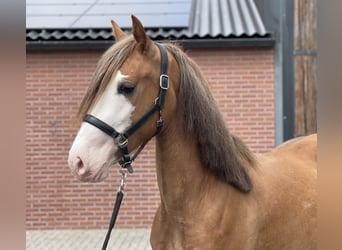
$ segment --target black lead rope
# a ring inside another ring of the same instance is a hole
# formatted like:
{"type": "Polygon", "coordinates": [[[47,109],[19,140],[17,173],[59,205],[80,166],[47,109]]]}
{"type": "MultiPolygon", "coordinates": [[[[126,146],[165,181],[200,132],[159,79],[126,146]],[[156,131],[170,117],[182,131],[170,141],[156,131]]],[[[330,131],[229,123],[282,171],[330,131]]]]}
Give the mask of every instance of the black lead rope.
{"type": "Polygon", "coordinates": [[[107,248],[108,243],[110,238],[111,232],[114,227],[119,211],[122,200],[124,195],[122,191],[118,191],[120,192],[117,192],[116,200],[112,215],[109,226],[102,248],[102,250],[106,250],[107,248]]]}
{"type": "Polygon", "coordinates": [[[117,193],[116,199],[110,222],[108,230],[102,247],[102,250],[106,250],[111,234],[112,230],[114,227],[120,208],[122,200],[124,195],[123,191],[124,191],[126,176],[127,178],[127,173],[125,169],[121,169],[121,181],[119,189],[117,193]]]}
{"type": "Polygon", "coordinates": [[[157,121],[156,134],[160,132],[163,126],[162,111],[165,105],[166,93],[169,87],[169,79],[167,74],[168,62],[167,50],[159,43],[155,43],[160,50],[161,58],[161,72],[159,86],[159,93],[154,104],[149,111],[144,114],[137,122],[124,133],[120,133],[104,122],[92,115],[88,114],[85,116],[84,121],[89,123],[113,138],[115,142],[122,151],[122,159],[119,163],[121,166],[121,181],[119,189],[117,193],[116,199],[110,222],[109,227],[101,250],[106,250],[111,234],[113,228],[114,228],[124,194],[125,181],[128,173],[134,173],[131,164],[142,150],[149,140],[141,145],[132,157],[130,155],[128,151],[128,138],[146,122],[155,112],[159,111],[159,120],[157,121]]]}

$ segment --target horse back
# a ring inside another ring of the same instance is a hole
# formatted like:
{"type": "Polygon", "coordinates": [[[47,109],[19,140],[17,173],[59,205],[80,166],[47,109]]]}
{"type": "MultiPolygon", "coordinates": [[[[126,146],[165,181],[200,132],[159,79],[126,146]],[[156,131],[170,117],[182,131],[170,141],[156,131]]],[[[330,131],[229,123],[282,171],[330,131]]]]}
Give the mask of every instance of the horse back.
{"type": "Polygon", "coordinates": [[[317,212],[316,195],[317,167],[317,134],[293,139],[284,143],[268,153],[258,156],[259,167],[258,182],[256,193],[259,201],[259,211],[264,211],[260,214],[259,243],[257,249],[316,249],[316,237],[317,229],[316,220],[317,212]]]}
{"type": "MultiPolygon", "coordinates": [[[[317,134],[312,134],[312,135],[296,138],[288,141],[282,144],[276,148],[270,153],[274,154],[277,158],[286,157],[288,160],[289,158],[307,161],[309,163],[316,163],[317,159],[317,134]]],[[[311,167],[317,168],[317,164],[304,164],[311,167]]]]}

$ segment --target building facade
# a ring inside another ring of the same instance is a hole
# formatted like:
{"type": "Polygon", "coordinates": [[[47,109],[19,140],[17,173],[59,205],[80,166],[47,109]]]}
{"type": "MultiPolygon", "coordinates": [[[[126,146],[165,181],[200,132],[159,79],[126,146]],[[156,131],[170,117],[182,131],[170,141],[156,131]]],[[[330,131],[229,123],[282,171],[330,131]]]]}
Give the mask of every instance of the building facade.
{"type": "MultiPolygon", "coordinates": [[[[27,28],[26,96],[26,188],[27,192],[26,215],[27,230],[107,228],[111,214],[119,181],[119,166],[113,166],[109,177],[103,183],[81,183],[71,175],[67,162],[68,152],[78,128],[74,124],[74,119],[83,96],[90,81],[98,60],[105,49],[113,43],[108,27],[101,29],[61,29],[53,28],[49,29],[31,27],[27,28]]],[[[251,24],[252,33],[244,32],[237,34],[213,34],[214,30],[196,30],[196,24],[204,19],[199,17],[191,27],[148,29],[148,34],[155,40],[173,39],[178,41],[199,66],[210,83],[211,89],[229,129],[249,146],[254,153],[266,152],[275,146],[276,140],[275,48],[273,39],[271,34],[251,24]]],[[[134,163],[135,173],[128,177],[125,197],[122,204],[117,226],[121,228],[147,228],[151,226],[154,214],[159,204],[159,195],[155,170],[155,147],[153,139],[134,163]]],[[[192,5],[192,9],[200,9],[203,7],[192,5]]]]}

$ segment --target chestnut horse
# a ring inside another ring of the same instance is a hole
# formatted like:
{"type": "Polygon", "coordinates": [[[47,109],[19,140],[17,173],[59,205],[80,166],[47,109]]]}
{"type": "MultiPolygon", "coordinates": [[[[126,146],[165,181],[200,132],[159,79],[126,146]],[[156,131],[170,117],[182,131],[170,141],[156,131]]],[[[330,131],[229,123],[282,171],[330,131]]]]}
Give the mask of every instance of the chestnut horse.
{"type": "Polygon", "coordinates": [[[162,45],[156,44],[147,36],[141,23],[136,17],[132,16],[132,35],[126,35],[116,23],[112,21],[112,28],[116,43],[105,52],[99,61],[91,84],[81,104],[78,115],[82,124],[69,153],[69,164],[72,171],[81,181],[98,182],[107,177],[110,166],[126,156],[125,164],[130,162],[129,154],[156,135],[156,169],[161,201],[160,206],[156,213],[151,232],[151,244],[153,249],[260,249],[264,250],[289,249],[293,250],[306,249],[316,249],[316,180],[317,176],[316,159],[316,135],[294,139],[262,155],[253,155],[244,143],[228,131],[204,77],[197,65],[177,46],[166,43],[162,45]],[[129,133],[129,139],[121,135],[126,135],[135,126],[134,133],[129,133]],[[140,121],[148,113],[148,117],[140,121]]]}

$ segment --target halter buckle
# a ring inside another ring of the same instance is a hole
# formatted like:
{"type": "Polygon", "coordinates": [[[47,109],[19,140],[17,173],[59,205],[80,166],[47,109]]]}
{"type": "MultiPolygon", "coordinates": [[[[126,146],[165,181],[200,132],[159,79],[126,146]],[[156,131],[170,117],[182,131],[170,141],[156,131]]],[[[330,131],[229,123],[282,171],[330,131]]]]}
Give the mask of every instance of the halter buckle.
{"type": "Polygon", "coordinates": [[[120,134],[115,140],[118,146],[121,148],[127,147],[128,143],[128,137],[127,139],[124,135],[120,134]]]}
{"type": "Polygon", "coordinates": [[[169,79],[168,75],[162,74],[160,76],[160,88],[164,90],[168,90],[169,86],[169,79]]]}

